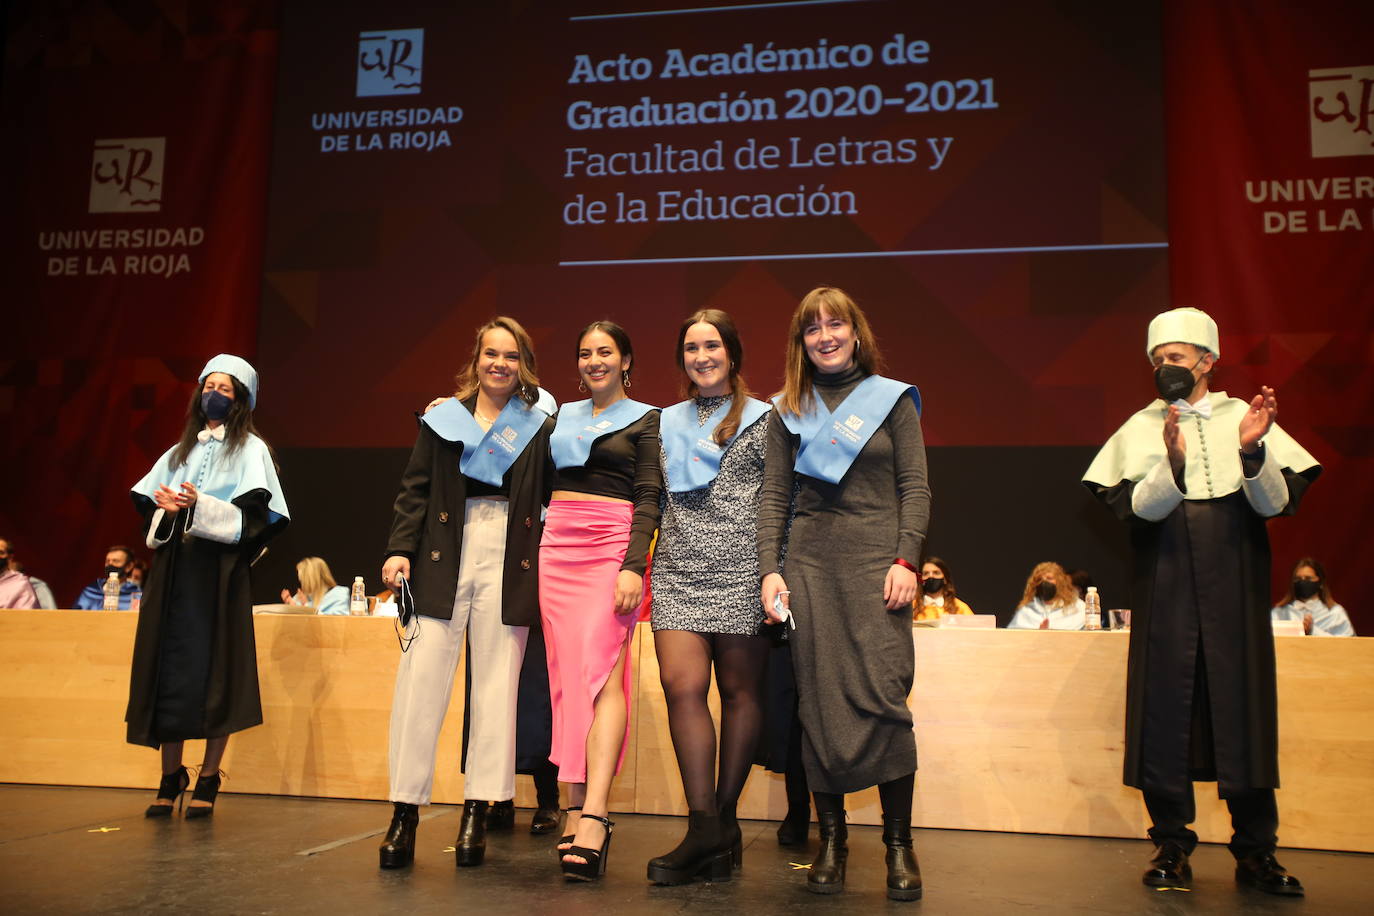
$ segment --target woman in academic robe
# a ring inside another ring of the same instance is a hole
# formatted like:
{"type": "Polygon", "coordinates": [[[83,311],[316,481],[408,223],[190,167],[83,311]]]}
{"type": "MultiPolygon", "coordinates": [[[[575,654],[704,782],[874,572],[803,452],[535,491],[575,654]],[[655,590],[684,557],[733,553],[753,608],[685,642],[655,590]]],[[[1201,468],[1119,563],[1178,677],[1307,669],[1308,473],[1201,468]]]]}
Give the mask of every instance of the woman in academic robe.
{"type": "Polygon", "coordinates": [[[634,354],[628,333],[612,321],[596,321],[579,333],[576,352],[580,387],[591,397],[562,406],[550,442],[553,490],[540,550],[539,585],[553,718],[551,760],[559,767],[558,779],[569,785],[569,832],[558,845],[564,877],[573,880],[597,880],[604,872],[613,824],[607,816],[610,789],[626,750],[631,669],[627,653],[642,597],[648,551],[660,514],[659,411],[628,396],[634,354]]]}
{"type": "Polygon", "coordinates": [[[515,792],[517,690],[528,630],[538,617],[537,548],[541,531],[541,506],[547,495],[545,464],[552,419],[537,406],[539,387],[531,339],[513,318],[497,317],[477,329],[470,361],[459,375],[457,394],[422,414],[413,451],[400,483],[382,576],[384,584],[401,591],[404,578],[414,602],[415,617],[407,623],[393,701],[389,742],[390,796],[394,816],[378,852],[381,868],[398,868],[413,862],[418,808],[431,800],[437,744],[465,642],[472,687],[468,709],[471,725],[464,770],[465,801],[454,851],[457,866],[476,866],[484,862],[487,812],[491,803],[510,802],[515,792]]]}
{"type": "Polygon", "coordinates": [[[184,740],[206,738],[205,754],[186,817],[199,818],[211,815],[221,782],[220,765],[230,734],[262,723],[252,612],[250,567],[267,542],[287,526],[289,515],[271,449],[256,433],[252,417],[259,388],[254,367],[238,356],[219,354],[205,365],[189,404],[181,440],[164,454],[132,489],[133,502],[146,519],[146,544],[155,551],[142,602],[135,639],[126,721],[128,742],[161,749],[163,773],[156,800],[146,811],[148,817],[167,817],[191,780],[182,762],[184,740]]]}
{"type": "Polygon", "coordinates": [[[681,884],[697,876],[727,880],[742,858],[741,834],[735,809],[759,741],[763,712],[762,687],[770,643],[759,598],[755,535],[767,437],[768,404],[751,397],[742,375],[743,348],[733,320],[723,311],[705,308],[689,317],[680,328],[675,356],[690,398],[662,411],[660,424],[663,489],[660,534],[655,548],[652,596],[652,624],[669,725],[689,811],[687,835],[672,851],[649,860],[648,879],[659,884],[681,884]],[[721,703],[718,768],[716,727],[707,704],[713,669],[721,703]]]}
{"type": "Polygon", "coordinates": [[[818,815],[821,846],[806,880],[813,893],[835,893],[843,888],[847,852],[843,794],[878,785],[882,802],[888,897],[900,900],[918,899],[923,888],[909,830],[917,755],[907,697],[915,680],[910,608],[918,589],[917,568],[928,522],[930,498],[916,387],[878,375],[881,359],[868,320],[848,294],[823,286],[806,294],[794,313],[788,335],[784,389],[774,400],[759,517],[758,545],[764,609],[779,621],[778,608],[789,609],[796,628],[791,638],[803,734],[803,756],[818,815]],[[797,496],[784,567],[779,557],[795,483],[797,496]]]}
{"type": "Polygon", "coordinates": [[[1026,580],[1022,597],[1008,626],[1009,629],[1083,630],[1086,620],[1086,607],[1070,577],[1059,563],[1043,562],[1036,565],[1026,580]]]}

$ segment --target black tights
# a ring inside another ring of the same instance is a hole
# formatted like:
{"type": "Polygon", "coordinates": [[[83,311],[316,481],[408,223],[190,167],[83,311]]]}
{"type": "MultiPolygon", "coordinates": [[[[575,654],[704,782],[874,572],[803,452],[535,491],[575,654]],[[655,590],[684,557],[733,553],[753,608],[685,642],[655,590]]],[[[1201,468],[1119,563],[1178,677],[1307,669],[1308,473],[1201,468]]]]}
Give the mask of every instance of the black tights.
{"type": "Polygon", "coordinates": [[[769,644],[768,638],[661,629],[655,633],[655,645],[668,712],[670,731],[690,811],[733,811],[753,762],[762,724],[762,684],[769,644]],[[707,703],[713,664],[721,705],[720,752],[717,778],[715,728],[707,703]]]}
{"type": "MultiPolygon", "coordinates": [[[[898,818],[910,818],[914,791],[914,772],[878,786],[883,817],[886,820],[898,818]]],[[[842,816],[844,811],[844,794],[815,792],[814,799],[818,815],[827,813],[831,813],[842,816]]]]}

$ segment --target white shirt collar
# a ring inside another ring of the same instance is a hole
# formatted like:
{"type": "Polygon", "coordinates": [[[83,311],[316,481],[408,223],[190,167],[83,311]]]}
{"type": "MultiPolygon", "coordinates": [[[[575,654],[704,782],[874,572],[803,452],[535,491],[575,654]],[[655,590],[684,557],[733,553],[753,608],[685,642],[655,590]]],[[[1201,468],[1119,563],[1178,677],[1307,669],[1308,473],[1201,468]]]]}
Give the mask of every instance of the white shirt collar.
{"type": "Polygon", "coordinates": [[[1205,420],[1210,420],[1212,413],[1212,406],[1210,393],[1203,396],[1196,404],[1190,403],[1182,398],[1174,400],[1170,405],[1178,408],[1180,415],[1186,415],[1190,413],[1198,414],[1205,420]]]}
{"type": "Polygon", "coordinates": [[[197,441],[203,444],[212,438],[218,441],[224,442],[226,427],[222,424],[214,429],[204,428],[197,433],[197,441]]]}

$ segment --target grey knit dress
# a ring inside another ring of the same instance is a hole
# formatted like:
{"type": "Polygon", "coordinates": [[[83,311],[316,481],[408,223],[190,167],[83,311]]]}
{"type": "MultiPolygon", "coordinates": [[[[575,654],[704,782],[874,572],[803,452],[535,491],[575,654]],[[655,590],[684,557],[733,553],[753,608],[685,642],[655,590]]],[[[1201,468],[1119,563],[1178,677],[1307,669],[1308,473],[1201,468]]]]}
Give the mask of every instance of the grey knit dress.
{"type": "MultiPolygon", "coordinates": [[[[887,612],[882,595],[887,570],[898,556],[917,568],[929,518],[930,496],[920,418],[910,398],[902,396],[837,485],[794,472],[798,440],[776,416],[770,415],[769,439],[759,512],[758,545],[760,573],[780,572],[786,581],[796,625],[791,641],[803,735],[802,756],[812,791],[845,794],[905,776],[917,769],[912,717],[906,704],[915,676],[909,607],[887,612]],[[795,479],[798,486],[784,569],[780,565],[780,553],[795,479]]],[[[866,376],[857,368],[847,373],[816,376],[816,391],[832,411],[866,376]]]]}
{"type": "MultiPolygon", "coordinates": [[[[661,518],[651,580],[653,629],[754,636],[761,634],[765,625],[761,604],[755,540],[759,491],[762,483],[769,417],[768,413],[736,434],[723,455],[718,476],[706,488],[676,493],[670,492],[665,478],[661,499],[661,518]]],[[[717,410],[726,409],[727,397],[697,398],[697,423],[704,424],[717,410]]],[[[661,453],[660,465],[668,475],[668,461],[661,453]]]]}

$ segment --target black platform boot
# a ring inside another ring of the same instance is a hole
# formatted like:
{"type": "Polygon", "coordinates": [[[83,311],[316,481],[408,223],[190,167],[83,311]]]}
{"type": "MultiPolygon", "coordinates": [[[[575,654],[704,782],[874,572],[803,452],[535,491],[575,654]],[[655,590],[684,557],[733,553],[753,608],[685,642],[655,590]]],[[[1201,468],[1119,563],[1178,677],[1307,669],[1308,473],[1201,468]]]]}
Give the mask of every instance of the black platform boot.
{"type": "Polygon", "coordinates": [[[464,804],[458,837],[455,841],[455,865],[461,867],[482,865],[485,852],[487,800],[468,800],[464,804]]]}
{"type": "Polygon", "coordinates": [[[818,853],[808,874],[807,887],[811,892],[821,894],[835,894],[843,889],[848,851],[847,846],[847,826],[844,820],[844,811],[836,813],[828,812],[818,814],[820,844],[818,853]]]}
{"type": "Polygon", "coordinates": [[[883,842],[886,847],[887,897],[893,900],[916,900],[921,898],[923,889],[919,865],[913,850],[910,818],[885,818],[883,820],[883,842]]]}
{"type": "Polygon", "coordinates": [[[702,877],[711,881],[729,880],[731,876],[731,858],[729,846],[722,842],[721,819],[719,815],[701,811],[689,811],[687,835],[673,851],[650,860],[647,871],[648,880],[659,885],[673,885],[689,883],[694,877],[702,877]]]}
{"type": "Polygon", "coordinates": [[[418,806],[414,804],[395,802],[394,813],[384,839],[379,848],[379,864],[382,869],[400,868],[413,863],[416,832],[418,821],[418,806]]]}

